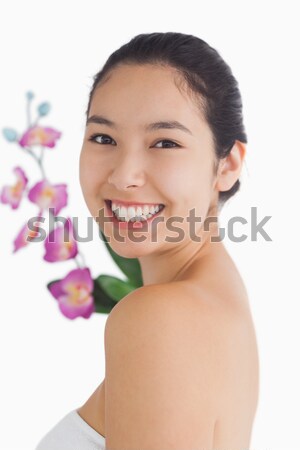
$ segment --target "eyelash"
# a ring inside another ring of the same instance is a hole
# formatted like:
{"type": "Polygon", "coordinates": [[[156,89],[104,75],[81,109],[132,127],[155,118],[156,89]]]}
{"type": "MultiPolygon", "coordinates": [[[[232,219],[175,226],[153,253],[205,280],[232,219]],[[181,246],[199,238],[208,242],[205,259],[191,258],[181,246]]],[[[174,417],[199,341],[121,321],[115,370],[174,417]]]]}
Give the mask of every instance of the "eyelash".
{"type": "MultiPolygon", "coordinates": [[[[92,135],[91,136],[88,140],[99,144],[102,145],[109,145],[111,144],[104,143],[100,143],[96,141],[96,138],[100,136],[103,136],[107,138],[111,139],[108,135],[104,134],[98,134],[96,133],[92,135]]],[[[163,140],[157,141],[155,144],[155,145],[160,142],[166,142],[174,144],[174,147],[159,147],[162,148],[176,148],[176,147],[180,148],[181,146],[170,140],[164,139],[163,140]]]]}

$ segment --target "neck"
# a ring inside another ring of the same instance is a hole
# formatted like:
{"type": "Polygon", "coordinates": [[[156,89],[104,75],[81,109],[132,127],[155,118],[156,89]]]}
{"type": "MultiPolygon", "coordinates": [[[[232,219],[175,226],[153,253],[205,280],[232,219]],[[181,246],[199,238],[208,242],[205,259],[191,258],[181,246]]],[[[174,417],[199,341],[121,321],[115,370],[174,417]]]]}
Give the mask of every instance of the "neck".
{"type": "Polygon", "coordinates": [[[175,281],[187,274],[193,265],[204,262],[207,258],[224,250],[224,245],[222,241],[216,240],[219,235],[219,227],[217,222],[212,222],[209,227],[209,231],[203,231],[203,229],[196,235],[201,237],[200,243],[188,238],[183,242],[158,253],[152,254],[145,256],[139,257],[139,261],[141,266],[143,281],[143,285],[150,285],[160,283],[166,283],[175,281]]]}

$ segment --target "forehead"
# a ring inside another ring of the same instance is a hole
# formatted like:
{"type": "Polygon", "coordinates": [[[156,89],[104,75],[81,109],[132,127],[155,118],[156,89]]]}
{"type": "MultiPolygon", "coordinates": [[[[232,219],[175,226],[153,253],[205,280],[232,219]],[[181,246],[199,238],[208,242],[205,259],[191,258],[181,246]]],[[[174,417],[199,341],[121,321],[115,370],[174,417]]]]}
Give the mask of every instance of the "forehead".
{"type": "Polygon", "coordinates": [[[192,98],[182,88],[178,88],[175,82],[178,78],[174,69],[167,67],[148,65],[122,65],[112,71],[104,82],[99,85],[94,93],[89,112],[89,116],[96,114],[107,116],[125,128],[130,125],[137,126],[142,126],[146,123],[153,120],[166,118],[176,120],[184,124],[191,130],[193,134],[202,130],[206,125],[201,111],[192,98]]]}

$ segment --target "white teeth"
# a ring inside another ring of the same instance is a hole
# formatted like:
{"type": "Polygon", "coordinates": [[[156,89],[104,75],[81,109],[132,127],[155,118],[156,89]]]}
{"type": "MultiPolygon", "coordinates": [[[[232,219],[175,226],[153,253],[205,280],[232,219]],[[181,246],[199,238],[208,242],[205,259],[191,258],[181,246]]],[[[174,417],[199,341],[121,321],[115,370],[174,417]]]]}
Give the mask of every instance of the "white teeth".
{"type": "Polygon", "coordinates": [[[111,206],[112,211],[113,211],[115,216],[121,221],[133,222],[136,221],[144,221],[150,218],[163,208],[159,205],[154,206],[154,205],[148,206],[150,205],[140,206],[140,205],[135,207],[131,206],[127,208],[118,204],[113,202],[111,206]]]}
{"type": "Polygon", "coordinates": [[[130,206],[127,211],[128,211],[127,213],[127,217],[130,219],[136,216],[136,214],[135,207],[130,206]]]}
{"type": "Polygon", "coordinates": [[[149,207],[150,206],[147,205],[143,206],[142,210],[144,215],[146,216],[149,212],[149,207]]]}
{"type": "Polygon", "coordinates": [[[126,219],[127,215],[127,210],[126,208],[122,206],[123,207],[119,208],[119,216],[121,217],[125,217],[126,219]]]}
{"type": "Polygon", "coordinates": [[[119,215],[121,216],[126,215],[130,218],[135,216],[139,216],[143,215],[145,216],[150,213],[154,214],[159,211],[160,207],[159,205],[144,205],[146,206],[137,205],[136,207],[132,206],[128,207],[128,208],[123,205],[117,205],[119,204],[113,202],[111,206],[112,211],[116,211],[117,213],[119,210],[119,215]]]}

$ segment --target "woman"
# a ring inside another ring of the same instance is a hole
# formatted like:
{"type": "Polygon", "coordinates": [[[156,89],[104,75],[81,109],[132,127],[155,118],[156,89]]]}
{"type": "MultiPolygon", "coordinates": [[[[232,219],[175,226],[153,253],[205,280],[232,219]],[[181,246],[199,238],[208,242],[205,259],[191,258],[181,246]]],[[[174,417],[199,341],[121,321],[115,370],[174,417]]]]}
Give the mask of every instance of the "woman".
{"type": "MultiPolygon", "coordinates": [[[[84,449],[103,448],[118,450],[192,450],[197,449],[240,450],[249,448],[253,423],[258,403],[259,367],[255,332],[247,292],[242,279],[219,234],[218,215],[225,202],[238,191],[247,142],[242,115],[242,103],[237,81],[219,53],[198,37],[170,32],[138,35],[111,55],[102,69],[95,77],[88,104],[86,129],[80,159],[80,182],[87,206],[115,251],[121,256],[139,259],[144,285],[122,299],[109,314],[105,329],[105,378],[84,405],[66,416],[48,435],[54,450],[64,443],[64,449],[72,448],[71,435],[84,449]]],[[[48,450],[46,438],[37,450],[48,450]]]]}

